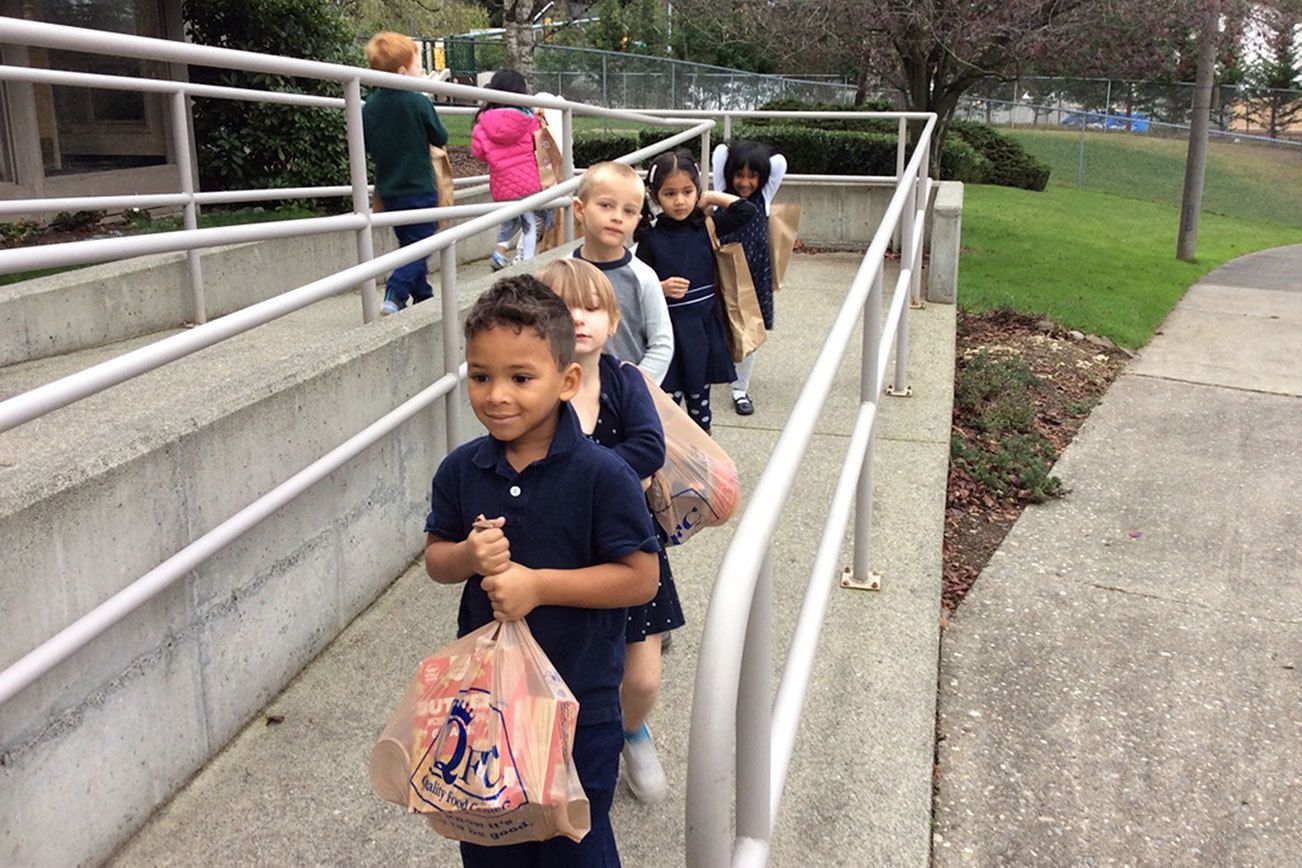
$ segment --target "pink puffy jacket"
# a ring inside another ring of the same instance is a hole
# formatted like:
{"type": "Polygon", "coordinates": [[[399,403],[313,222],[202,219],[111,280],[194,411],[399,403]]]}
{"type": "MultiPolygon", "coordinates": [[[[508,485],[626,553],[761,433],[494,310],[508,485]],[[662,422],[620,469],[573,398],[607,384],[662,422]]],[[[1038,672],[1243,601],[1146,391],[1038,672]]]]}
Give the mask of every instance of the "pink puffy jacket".
{"type": "Polygon", "coordinates": [[[489,165],[491,197],[496,201],[514,200],[540,191],[541,187],[535,154],[533,133],[541,127],[539,119],[532,113],[526,113],[516,108],[504,107],[486,111],[480,115],[474,127],[472,137],[472,155],[489,165]]]}

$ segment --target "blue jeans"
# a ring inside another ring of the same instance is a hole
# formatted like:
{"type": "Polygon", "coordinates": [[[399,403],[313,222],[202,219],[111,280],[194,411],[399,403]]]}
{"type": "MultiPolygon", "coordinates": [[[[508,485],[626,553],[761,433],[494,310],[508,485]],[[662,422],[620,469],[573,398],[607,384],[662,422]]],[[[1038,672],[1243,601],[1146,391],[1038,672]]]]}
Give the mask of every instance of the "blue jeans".
{"type": "MultiPolygon", "coordinates": [[[[432,298],[432,290],[428,281],[427,258],[422,258],[399,267],[390,276],[386,284],[385,298],[400,308],[406,307],[409,297],[416,303],[432,298]]],[[[388,196],[382,200],[386,212],[438,207],[438,198],[436,192],[388,196]]],[[[406,246],[434,235],[436,230],[434,222],[394,226],[394,231],[400,246],[406,246]]]]}
{"type": "Polygon", "coordinates": [[[624,740],[622,722],[583,725],[576,728],[573,755],[579,777],[590,803],[591,831],[577,844],[565,837],[556,837],[545,841],[493,847],[462,843],[460,849],[464,868],[621,868],[609,815],[617,782],[619,762],[624,740]]]}

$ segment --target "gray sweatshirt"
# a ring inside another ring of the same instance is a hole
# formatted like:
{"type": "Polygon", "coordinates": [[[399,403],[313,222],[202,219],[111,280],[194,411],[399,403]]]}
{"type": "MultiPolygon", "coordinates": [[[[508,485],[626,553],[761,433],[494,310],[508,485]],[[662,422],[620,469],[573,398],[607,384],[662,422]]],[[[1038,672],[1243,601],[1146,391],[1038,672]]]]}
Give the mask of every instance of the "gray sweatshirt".
{"type": "MultiPolygon", "coordinates": [[[[604,273],[613,286],[620,309],[620,322],[616,332],[607,345],[607,350],[623,361],[634,363],[658,384],[663,381],[674,353],[674,339],[666,301],[656,272],[626,249],[622,259],[605,262],[590,262],[604,273]]],[[[581,260],[580,247],[574,250],[573,255],[581,260]]]]}

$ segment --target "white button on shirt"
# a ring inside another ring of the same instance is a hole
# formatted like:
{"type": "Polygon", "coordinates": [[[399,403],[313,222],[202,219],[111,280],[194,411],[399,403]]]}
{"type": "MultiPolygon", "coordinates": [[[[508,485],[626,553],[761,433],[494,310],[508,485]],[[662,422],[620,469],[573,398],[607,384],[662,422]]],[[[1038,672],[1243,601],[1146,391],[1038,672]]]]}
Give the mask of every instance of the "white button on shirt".
{"type": "Polygon", "coordinates": [[[513,497],[517,497],[521,494],[521,490],[518,485],[514,485],[509,488],[509,494],[513,497]]]}

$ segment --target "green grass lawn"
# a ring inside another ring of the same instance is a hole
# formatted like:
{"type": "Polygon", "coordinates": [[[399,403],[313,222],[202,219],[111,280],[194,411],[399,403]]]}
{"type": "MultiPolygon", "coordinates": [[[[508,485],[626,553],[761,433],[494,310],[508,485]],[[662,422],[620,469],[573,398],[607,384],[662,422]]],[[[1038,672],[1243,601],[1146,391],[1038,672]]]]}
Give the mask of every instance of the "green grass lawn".
{"type": "MultiPolygon", "coordinates": [[[[1209,143],[1203,209],[1211,212],[1302,227],[1302,147],[1276,147],[1214,139],[1209,143]]],[[[1181,202],[1187,144],[1184,140],[1129,133],[1090,131],[1085,134],[1083,187],[1177,206],[1181,202]]],[[[1076,188],[1080,153],[1080,131],[1013,129],[1004,131],[1018,140],[1030,153],[1051,165],[1050,186],[1076,188]]]]}
{"type": "Polygon", "coordinates": [[[1045,315],[1067,327],[1105,336],[1128,348],[1142,347],[1187,288],[1218,265],[1248,252],[1302,242],[1302,229],[1205,213],[1201,216],[1197,263],[1186,263],[1175,260],[1178,208],[1094,191],[1053,186],[1041,193],[984,185],[967,186],[962,231],[959,302],[966,309],[980,311],[1002,307],[1045,315]]]}

